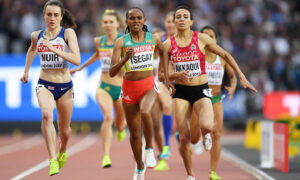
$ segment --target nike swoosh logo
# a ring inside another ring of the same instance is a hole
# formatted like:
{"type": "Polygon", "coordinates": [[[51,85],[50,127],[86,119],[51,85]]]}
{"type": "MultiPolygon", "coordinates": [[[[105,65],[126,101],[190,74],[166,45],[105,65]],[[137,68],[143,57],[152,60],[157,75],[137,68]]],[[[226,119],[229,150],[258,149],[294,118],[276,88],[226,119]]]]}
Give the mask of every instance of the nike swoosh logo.
{"type": "Polygon", "coordinates": [[[62,91],[68,88],[61,88],[62,91]]]}

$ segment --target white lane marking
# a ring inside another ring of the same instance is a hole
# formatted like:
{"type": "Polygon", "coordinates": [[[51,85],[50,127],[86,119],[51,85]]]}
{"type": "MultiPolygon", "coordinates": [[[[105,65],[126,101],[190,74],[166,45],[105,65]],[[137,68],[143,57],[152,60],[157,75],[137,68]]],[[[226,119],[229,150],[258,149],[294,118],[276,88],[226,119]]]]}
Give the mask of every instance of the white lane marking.
{"type": "MultiPolygon", "coordinates": [[[[78,143],[77,143],[72,146],[67,150],[68,154],[68,158],[69,157],[85,149],[86,149],[91,146],[97,141],[97,137],[94,135],[88,135],[88,136],[83,139],[83,140],[78,143]]],[[[42,169],[48,166],[49,164],[49,159],[45,160],[33,167],[25,171],[24,171],[16,176],[10,179],[13,180],[19,180],[42,169]]]]}
{"type": "Polygon", "coordinates": [[[238,136],[225,136],[221,138],[221,143],[223,144],[230,145],[239,144],[243,144],[245,137],[243,136],[236,135],[238,136]]]}
{"type": "Polygon", "coordinates": [[[242,169],[253,176],[260,180],[275,180],[275,179],[264,172],[248,163],[244,160],[240,158],[224,148],[223,148],[221,153],[222,155],[222,157],[236,165],[238,167],[242,169]]]}
{"type": "Polygon", "coordinates": [[[40,135],[36,135],[32,137],[24,140],[23,141],[12,144],[7,145],[2,147],[0,147],[0,156],[3,155],[20,151],[32,148],[32,147],[37,145],[43,142],[43,140],[40,135]]]}

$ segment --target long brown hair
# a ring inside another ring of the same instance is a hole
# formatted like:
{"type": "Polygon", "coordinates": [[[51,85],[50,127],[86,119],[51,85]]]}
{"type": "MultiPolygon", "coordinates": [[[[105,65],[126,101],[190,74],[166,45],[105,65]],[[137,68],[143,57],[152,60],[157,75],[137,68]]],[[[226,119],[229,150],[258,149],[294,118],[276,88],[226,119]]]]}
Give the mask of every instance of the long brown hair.
{"type": "Polygon", "coordinates": [[[48,0],[44,6],[43,10],[43,14],[44,14],[47,6],[49,5],[56,6],[60,7],[61,11],[61,15],[63,16],[61,23],[61,27],[62,26],[65,28],[73,28],[73,29],[77,28],[77,26],[75,22],[75,18],[71,13],[69,10],[65,9],[61,1],[57,0],[48,0]]]}

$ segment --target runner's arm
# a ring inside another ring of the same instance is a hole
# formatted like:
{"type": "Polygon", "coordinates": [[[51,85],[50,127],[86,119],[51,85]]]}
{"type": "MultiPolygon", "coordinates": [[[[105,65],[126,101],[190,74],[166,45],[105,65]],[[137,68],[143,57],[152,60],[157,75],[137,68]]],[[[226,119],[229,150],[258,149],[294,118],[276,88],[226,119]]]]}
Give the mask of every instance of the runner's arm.
{"type": "Polygon", "coordinates": [[[134,50],[133,48],[129,48],[126,52],[125,56],[122,59],[121,56],[121,55],[123,47],[123,37],[122,37],[118,39],[117,40],[114,47],[111,61],[111,65],[109,71],[110,76],[113,77],[120,71],[124,64],[128,61],[130,57],[134,56],[134,50]],[[119,59],[121,58],[121,60],[119,59]]]}

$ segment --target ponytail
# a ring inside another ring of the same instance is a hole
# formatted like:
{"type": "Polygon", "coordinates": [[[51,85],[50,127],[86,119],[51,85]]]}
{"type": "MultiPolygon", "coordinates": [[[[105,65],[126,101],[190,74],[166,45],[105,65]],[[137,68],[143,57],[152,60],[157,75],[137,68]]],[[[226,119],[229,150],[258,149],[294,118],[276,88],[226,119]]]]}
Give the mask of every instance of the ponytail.
{"type": "Polygon", "coordinates": [[[75,20],[75,17],[73,16],[69,10],[65,9],[61,23],[61,25],[65,28],[69,28],[76,29],[77,27],[75,20]]]}
{"type": "Polygon", "coordinates": [[[149,32],[148,27],[147,25],[143,25],[142,30],[145,32],[149,32]]]}
{"type": "Polygon", "coordinates": [[[125,30],[125,34],[130,33],[130,30],[128,25],[125,30]]]}

